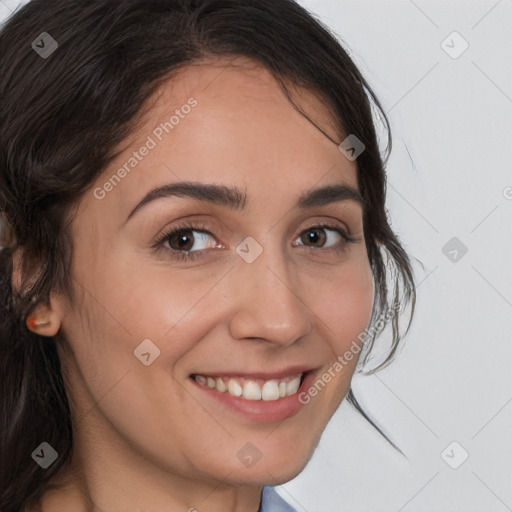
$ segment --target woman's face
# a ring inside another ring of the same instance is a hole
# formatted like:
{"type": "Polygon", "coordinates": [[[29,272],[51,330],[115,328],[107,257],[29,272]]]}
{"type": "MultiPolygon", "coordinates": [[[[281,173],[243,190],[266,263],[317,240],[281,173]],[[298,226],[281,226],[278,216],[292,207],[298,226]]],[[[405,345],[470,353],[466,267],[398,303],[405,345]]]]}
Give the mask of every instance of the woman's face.
{"type": "MultiPolygon", "coordinates": [[[[61,295],[52,302],[62,313],[62,329],[74,356],[61,355],[75,422],[75,455],[84,467],[108,467],[115,487],[130,495],[138,485],[148,485],[166,473],[184,481],[254,485],[283,483],[298,474],[310,457],[328,421],[347,392],[357,359],[345,356],[370,322],[374,289],[364,238],[361,204],[338,188],[344,186],[357,190],[356,162],[348,160],[333,143],[293,108],[267,70],[241,59],[236,67],[217,60],[186,68],[156,92],[142,122],[108,169],[83,198],[72,226],[74,245],[73,284],[77,300],[69,306],[61,295]],[[219,187],[219,191],[198,194],[204,185],[219,187]],[[317,192],[325,187],[337,187],[338,192],[317,192]],[[348,243],[338,229],[357,240],[348,243]],[[181,232],[169,236],[180,225],[181,232]]],[[[295,92],[295,100],[332,139],[341,141],[323,104],[312,93],[295,92]]]]}

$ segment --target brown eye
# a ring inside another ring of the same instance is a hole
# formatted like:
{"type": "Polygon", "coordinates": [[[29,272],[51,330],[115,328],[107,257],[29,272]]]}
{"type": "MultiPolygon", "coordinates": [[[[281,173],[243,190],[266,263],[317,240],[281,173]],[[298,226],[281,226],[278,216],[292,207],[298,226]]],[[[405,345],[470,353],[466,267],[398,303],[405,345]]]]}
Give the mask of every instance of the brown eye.
{"type": "MultiPolygon", "coordinates": [[[[176,226],[154,242],[154,249],[162,249],[172,259],[182,261],[190,261],[205,257],[210,253],[209,249],[219,249],[224,247],[217,244],[213,234],[202,225],[189,225],[184,224],[176,226]],[[214,242],[208,247],[208,236],[214,242]]],[[[301,245],[310,249],[323,249],[327,251],[341,252],[345,250],[348,243],[354,243],[358,240],[348,235],[343,229],[337,226],[325,225],[317,225],[303,231],[299,238],[301,243],[293,243],[294,246],[301,245]]]]}
{"type": "Polygon", "coordinates": [[[153,247],[158,250],[164,250],[166,254],[175,260],[184,261],[200,258],[205,256],[209,249],[218,247],[215,239],[212,233],[202,224],[191,225],[187,224],[179,224],[159,237],[154,243],[153,247]],[[209,236],[212,241],[208,244],[209,236]]]}
{"type": "Polygon", "coordinates": [[[312,226],[301,234],[300,239],[303,244],[311,248],[323,248],[336,250],[336,248],[343,249],[345,245],[353,240],[344,230],[336,226],[320,225],[322,226],[312,226]],[[312,246],[308,245],[310,243],[314,244],[312,246]],[[340,244],[339,238],[341,238],[341,242],[340,244]]]}
{"type": "Polygon", "coordinates": [[[194,242],[192,232],[193,234],[193,230],[183,230],[169,236],[167,239],[169,245],[171,249],[182,250],[190,250],[191,246],[194,242]]]}
{"type": "Polygon", "coordinates": [[[196,243],[202,242],[206,242],[210,234],[206,232],[202,232],[194,229],[179,229],[167,235],[166,240],[167,244],[171,249],[179,251],[189,251],[194,252],[203,249],[200,247],[192,251],[191,250],[196,243]],[[195,232],[198,236],[194,235],[195,232]]]}
{"type": "Polygon", "coordinates": [[[327,237],[326,236],[323,229],[319,228],[311,228],[304,232],[301,236],[301,240],[306,243],[320,244],[322,247],[325,242],[327,237]]]}

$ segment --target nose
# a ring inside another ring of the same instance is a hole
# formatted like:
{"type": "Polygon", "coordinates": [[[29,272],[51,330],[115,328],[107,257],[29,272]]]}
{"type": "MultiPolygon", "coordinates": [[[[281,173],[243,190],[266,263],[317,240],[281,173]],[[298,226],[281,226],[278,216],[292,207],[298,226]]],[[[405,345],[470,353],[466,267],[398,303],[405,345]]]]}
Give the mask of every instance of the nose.
{"type": "Polygon", "coordinates": [[[230,325],[231,336],[235,339],[256,338],[280,345],[286,346],[291,345],[308,334],[312,328],[312,313],[306,302],[308,297],[303,297],[305,291],[300,286],[300,280],[287,265],[285,258],[279,251],[264,250],[254,262],[248,263],[240,258],[235,264],[236,268],[232,272],[234,313],[231,318],[230,325]]]}

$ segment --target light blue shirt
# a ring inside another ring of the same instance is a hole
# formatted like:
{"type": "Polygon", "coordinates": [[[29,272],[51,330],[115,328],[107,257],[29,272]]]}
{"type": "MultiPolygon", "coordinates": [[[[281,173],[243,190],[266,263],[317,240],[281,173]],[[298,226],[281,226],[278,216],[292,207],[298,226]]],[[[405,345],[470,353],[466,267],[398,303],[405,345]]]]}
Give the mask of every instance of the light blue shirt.
{"type": "Polygon", "coordinates": [[[274,488],[269,486],[264,486],[262,490],[262,494],[261,505],[258,512],[298,512],[294,508],[281,498],[274,488]]]}

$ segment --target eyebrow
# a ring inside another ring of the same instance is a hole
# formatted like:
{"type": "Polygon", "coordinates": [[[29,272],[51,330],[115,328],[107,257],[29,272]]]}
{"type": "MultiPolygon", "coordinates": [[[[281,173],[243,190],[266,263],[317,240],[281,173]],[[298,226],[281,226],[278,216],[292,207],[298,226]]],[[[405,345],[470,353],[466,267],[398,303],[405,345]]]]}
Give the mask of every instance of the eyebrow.
{"type": "MultiPolygon", "coordinates": [[[[234,187],[217,184],[210,184],[199,182],[179,182],[158,187],[150,191],[135,207],[128,216],[126,222],[138,211],[150,202],[163,198],[178,197],[185,197],[201,201],[205,201],[234,210],[243,211],[245,207],[247,197],[246,192],[234,187]]],[[[363,207],[364,201],[359,191],[351,186],[342,184],[335,184],[304,191],[299,197],[295,205],[296,209],[305,209],[352,200],[363,207]]]]}

